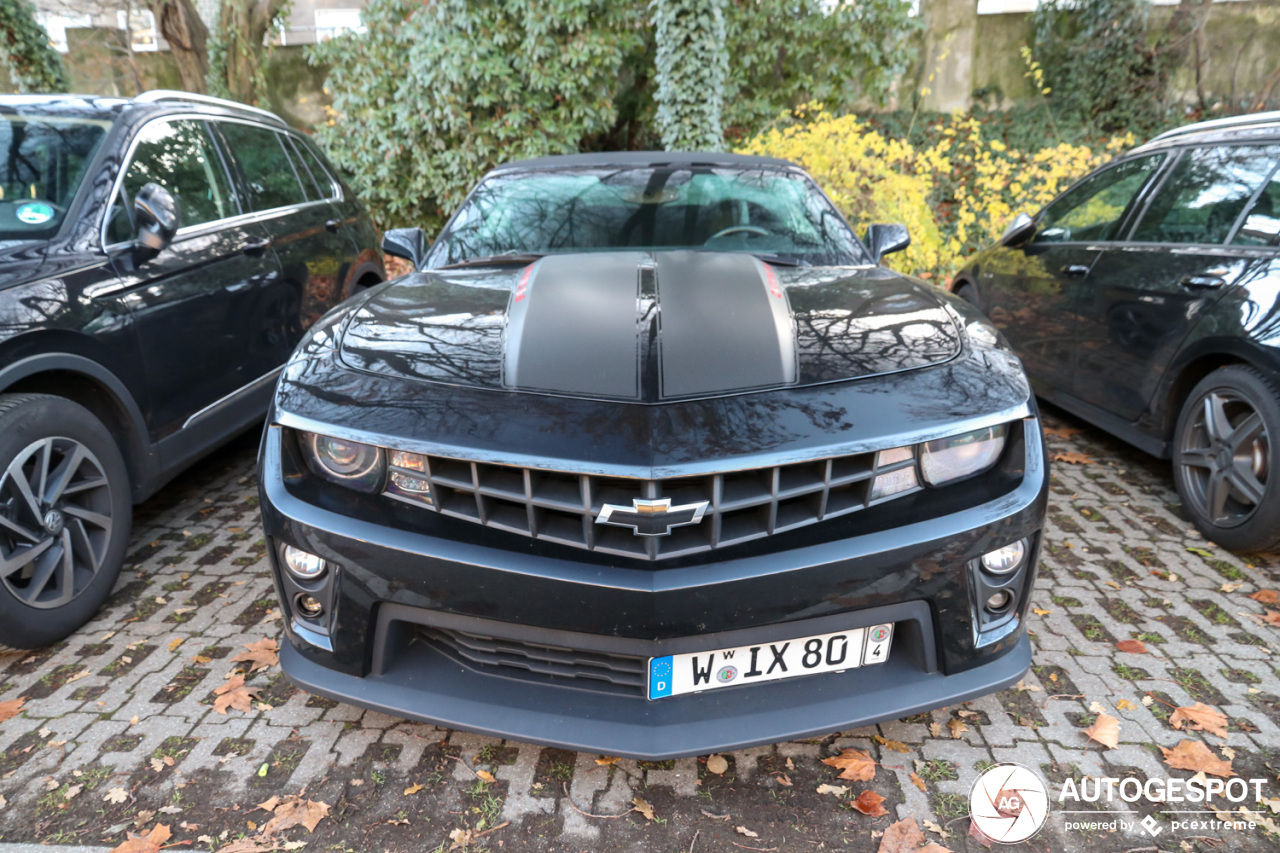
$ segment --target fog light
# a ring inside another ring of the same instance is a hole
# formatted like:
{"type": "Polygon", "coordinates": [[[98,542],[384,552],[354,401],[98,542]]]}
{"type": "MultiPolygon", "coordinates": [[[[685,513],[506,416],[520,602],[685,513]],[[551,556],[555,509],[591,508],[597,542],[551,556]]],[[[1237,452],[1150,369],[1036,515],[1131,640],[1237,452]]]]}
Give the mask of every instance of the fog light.
{"type": "Polygon", "coordinates": [[[989,611],[996,612],[1003,610],[1009,606],[1012,601],[1012,596],[1007,590],[1001,590],[990,596],[987,602],[986,606],[989,611]]]}
{"type": "Polygon", "coordinates": [[[992,573],[1002,575],[1011,572],[1021,564],[1025,554],[1026,548],[1023,539],[1011,544],[984,554],[981,559],[984,568],[992,573]]]}
{"type": "Polygon", "coordinates": [[[320,601],[309,595],[303,594],[296,599],[296,605],[301,614],[309,618],[315,618],[321,616],[324,608],[320,601]]]}
{"type": "Polygon", "coordinates": [[[918,485],[915,468],[909,467],[877,475],[873,483],[870,498],[874,500],[908,491],[914,490],[918,485]]]}
{"type": "Polygon", "coordinates": [[[301,580],[314,580],[324,573],[326,566],[326,561],[320,557],[287,545],[283,549],[283,558],[286,567],[292,575],[301,580]]]}

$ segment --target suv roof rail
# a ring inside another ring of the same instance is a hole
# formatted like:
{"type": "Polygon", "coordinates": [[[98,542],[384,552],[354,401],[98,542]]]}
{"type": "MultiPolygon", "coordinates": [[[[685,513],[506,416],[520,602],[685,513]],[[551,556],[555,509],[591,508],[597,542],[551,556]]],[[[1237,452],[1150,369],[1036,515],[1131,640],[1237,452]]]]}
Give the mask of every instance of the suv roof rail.
{"type": "Polygon", "coordinates": [[[1273,124],[1280,124],[1280,110],[1242,115],[1199,122],[1167,131],[1152,138],[1149,142],[1162,141],[1185,135],[1213,130],[1239,128],[1251,126],[1273,124]]]}
{"type": "Polygon", "coordinates": [[[167,101],[183,101],[220,107],[228,109],[250,112],[279,124],[285,125],[284,120],[277,115],[267,110],[233,101],[211,96],[175,90],[158,89],[144,92],[131,99],[136,103],[155,103],[167,101]]]}

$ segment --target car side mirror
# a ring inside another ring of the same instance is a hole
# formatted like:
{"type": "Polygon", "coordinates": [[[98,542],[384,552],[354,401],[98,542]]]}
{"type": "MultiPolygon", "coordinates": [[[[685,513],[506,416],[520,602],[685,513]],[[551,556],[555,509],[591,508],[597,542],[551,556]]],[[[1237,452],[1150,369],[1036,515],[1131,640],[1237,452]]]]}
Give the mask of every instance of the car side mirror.
{"type": "Polygon", "coordinates": [[[143,186],[136,195],[133,203],[135,224],[138,244],[153,255],[159,253],[170,244],[178,229],[180,219],[178,202],[170,192],[158,184],[151,182],[143,186]]]}
{"type": "Polygon", "coordinates": [[[865,239],[868,248],[871,253],[873,262],[878,264],[884,255],[904,250],[909,247],[911,240],[907,227],[901,224],[873,224],[868,227],[865,239]]]}
{"type": "Polygon", "coordinates": [[[405,259],[411,262],[415,270],[419,268],[426,257],[427,238],[424,232],[420,227],[391,229],[385,232],[381,245],[382,251],[387,254],[405,259]]]}
{"type": "Polygon", "coordinates": [[[1020,212],[1015,217],[1011,224],[1005,229],[999,241],[1001,245],[1015,246],[1029,239],[1035,232],[1035,222],[1026,212],[1020,212]]]}

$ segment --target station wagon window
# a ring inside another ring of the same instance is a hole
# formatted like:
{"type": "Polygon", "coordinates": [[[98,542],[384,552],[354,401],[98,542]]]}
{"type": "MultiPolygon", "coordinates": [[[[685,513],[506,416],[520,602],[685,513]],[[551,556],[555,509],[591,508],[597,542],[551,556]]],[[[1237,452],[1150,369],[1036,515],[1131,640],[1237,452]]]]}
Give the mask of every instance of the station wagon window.
{"type": "Polygon", "coordinates": [[[285,147],[286,141],[280,134],[267,128],[235,122],[220,122],[219,128],[240,167],[249,196],[250,207],[257,212],[285,206],[306,203],[307,197],[296,173],[291,157],[285,147]]]}
{"type": "Polygon", "coordinates": [[[230,217],[239,214],[230,182],[204,123],[196,120],[169,120],[152,122],[142,129],[123,180],[123,194],[118,194],[113,205],[108,231],[108,243],[129,241],[134,235],[127,207],[146,184],[153,182],[167,189],[178,202],[180,227],[188,227],[230,217]]]}
{"type": "Polygon", "coordinates": [[[7,114],[0,117],[0,205],[0,241],[50,238],[56,233],[109,126],[109,121],[7,114]]]}
{"type": "Polygon", "coordinates": [[[296,138],[291,140],[301,162],[300,173],[308,190],[308,197],[314,200],[326,200],[334,197],[333,181],[316,156],[305,142],[296,138]],[[314,183],[314,193],[306,178],[308,172],[314,183]]]}
{"type": "Polygon", "coordinates": [[[1195,149],[1185,153],[1157,192],[1133,235],[1135,241],[1163,243],[1224,244],[1252,197],[1280,160],[1280,146],[1264,146],[1218,146],[1195,149]]]}
{"type": "Polygon", "coordinates": [[[1280,166],[1273,173],[1249,210],[1232,240],[1232,245],[1255,246],[1275,246],[1280,244],[1280,166]]]}
{"type": "Polygon", "coordinates": [[[1035,243],[1052,242],[1106,241],[1116,239],[1125,212],[1134,198],[1155,174],[1165,155],[1157,154],[1125,161],[1095,174],[1074,187],[1046,208],[1041,215],[1035,243]]]}

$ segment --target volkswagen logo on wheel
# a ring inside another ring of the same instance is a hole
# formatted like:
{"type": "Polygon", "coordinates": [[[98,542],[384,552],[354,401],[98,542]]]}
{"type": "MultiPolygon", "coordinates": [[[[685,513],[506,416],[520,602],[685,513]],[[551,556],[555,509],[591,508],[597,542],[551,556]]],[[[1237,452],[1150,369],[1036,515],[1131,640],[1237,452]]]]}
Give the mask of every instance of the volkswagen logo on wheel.
{"type": "Polygon", "coordinates": [[[1002,763],[988,769],[978,779],[970,792],[970,814],[975,828],[992,841],[1009,844],[1025,841],[1037,833],[1045,823],[1049,807],[1047,786],[1037,773],[1018,764],[1002,763]]]}

